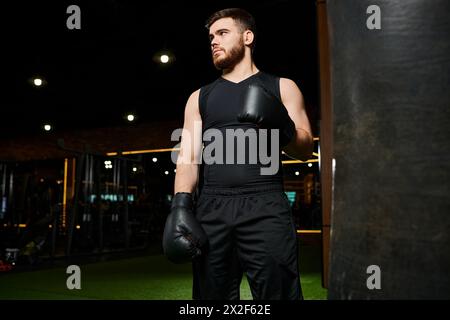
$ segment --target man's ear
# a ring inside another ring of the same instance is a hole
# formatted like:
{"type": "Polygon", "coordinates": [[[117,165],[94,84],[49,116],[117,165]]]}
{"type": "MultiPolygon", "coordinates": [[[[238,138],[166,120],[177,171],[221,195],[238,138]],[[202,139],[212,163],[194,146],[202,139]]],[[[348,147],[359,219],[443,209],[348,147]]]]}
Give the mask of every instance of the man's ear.
{"type": "Polygon", "coordinates": [[[244,38],[244,43],[245,45],[249,45],[253,43],[254,39],[254,33],[250,30],[245,30],[243,34],[244,38]]]}

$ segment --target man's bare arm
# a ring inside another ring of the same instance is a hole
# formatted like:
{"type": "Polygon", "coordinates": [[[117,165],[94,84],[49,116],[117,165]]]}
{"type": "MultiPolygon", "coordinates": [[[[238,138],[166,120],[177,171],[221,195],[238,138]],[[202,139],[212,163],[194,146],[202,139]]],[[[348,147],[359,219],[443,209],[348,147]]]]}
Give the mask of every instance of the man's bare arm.
{"type": "Polygon", "coordinates": [[[290,117],[295,124],[296,130],[296,134],[292,140],[284,149],[287,155],[296,159],[305,161],[311,158],[314,146],[310,123],[307,116],[305,109],[303,96],[300,90],[293,80],[282,78],[280,80],[280,88],[282,101],[286,108],[290,117]]]}
{"type": "Polygon", "coordinates": [[[198,181],[199,165],[201,156],[202,144],[201,119],[198,102],[199,98],[199,90],[198,90],[191,94],[186,104],[182,138],[181,139],[179,158],[176,169],[174,192],[187,192],[192,193],[195,191],[198,181]]]}

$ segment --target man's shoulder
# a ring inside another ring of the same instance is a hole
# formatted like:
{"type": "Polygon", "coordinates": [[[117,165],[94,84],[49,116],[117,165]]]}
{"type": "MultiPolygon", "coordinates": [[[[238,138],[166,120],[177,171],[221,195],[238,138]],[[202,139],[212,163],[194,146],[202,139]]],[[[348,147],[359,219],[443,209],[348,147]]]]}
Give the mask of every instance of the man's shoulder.
{"type": "Polygon", "coordinates": [[[222,79],[221,77],[217,77],[217,78],[204,85],[199,89],[200,91],[205,90],[209,88],[213,87],[222,79]]]}
{"type": "Polygon", "coordinates": [[[258,82],[270,92],[277,97],[280,98],[280,91],[279,80],[280,78],[274,74],[267,72],[263,71],[259,71],[257,76],[255,80],[256,81],[258,82]]]}
{"type": "Polygon", "coordinates": [[[296,82],[293,80],[289,78],[281,77],[280,78],[280,83],[282,82],[283,84],[288,85],[296,85],[296,82]]]}
{"type": "Polygon", "coordinates": [[[201,89],[200,88],[196,90],[191,93],[189,97],[189,100],[194,99],[198,99],[200,92],[201,89]]]}
{"type": "Polygon", "coordinates": [[[192,92],[187,100],[186,109],[191,109],[197,106],[198,104],[199,97],[200,93],[200,89],[198,89],[192,92]]]}
{"type": "Polygon", "coordinates": [[[289,90],[298,90],[298,87],[295,81],[291,79],[287,78],[280,78],[280,87],[289,90]]]}
{"type": "Polygon", "coordinates": [[[295,81],[289,78],[283,77],[278,75],[274,73],[264,71],[260,71],[259,74],[261,78],[271,79],[272,80],[276,80],[280,82],[280,83],[282,82],[290,84],[295,84],[295,81]]]}
{"type": "Polygon", "coordinates": [[[223,78],[219,77],[218,78],[211,82],[207,84],[202,86],[199,90],[199,94],[200,98],[206,97],[214,88],[220,81],[223,78]]]}
{"type": "Polygon", "coordinates": [[[262,80],[275,79],[278,77],[275,74],[268,72],[260,70],[259,71],[257,74],[256,78],[258,78],[262,80]]]}

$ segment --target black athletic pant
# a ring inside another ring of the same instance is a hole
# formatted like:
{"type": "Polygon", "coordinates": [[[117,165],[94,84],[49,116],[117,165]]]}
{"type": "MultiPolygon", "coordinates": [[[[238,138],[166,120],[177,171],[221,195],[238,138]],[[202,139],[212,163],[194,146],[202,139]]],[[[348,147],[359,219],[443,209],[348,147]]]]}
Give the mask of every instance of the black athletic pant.
{"type": "Polygon", "coordinates": [[[298,268],[298,255],[296,233],[291,210],[288,200],[281,186],[269,186],[260,187],[232,188],[223,189],[203,187],[196,205],[196,217],[203,227],[208,237],[208,252],[193,262],[193,299],[214,299],[219,300],[240,299],[239,291],[242,275],[246,273],[254,300],[267,299],[295,300],[302,298],[298,268]]]}

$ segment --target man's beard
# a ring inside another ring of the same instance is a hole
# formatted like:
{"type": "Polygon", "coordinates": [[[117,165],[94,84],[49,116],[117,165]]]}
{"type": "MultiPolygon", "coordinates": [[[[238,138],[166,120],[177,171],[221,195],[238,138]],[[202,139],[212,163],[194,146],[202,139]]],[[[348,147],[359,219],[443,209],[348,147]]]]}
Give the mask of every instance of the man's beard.
{"type": "Polygon", "coordinates": [[[224,57],[222,57],[214,58],[214,54],[213,57],[213,62],[215,66],[218,70],[229,69],[233,67],[237,64],[244,58],[245,52],[245,46],[242,39],[240,39],[239,43],[236,45],[230,50],[228,54],[225,50],[223,54],[224,57]]]}

